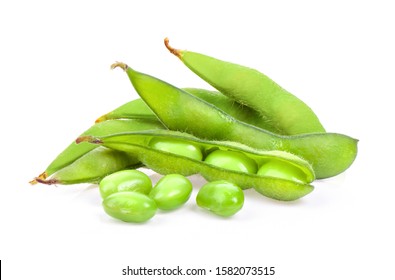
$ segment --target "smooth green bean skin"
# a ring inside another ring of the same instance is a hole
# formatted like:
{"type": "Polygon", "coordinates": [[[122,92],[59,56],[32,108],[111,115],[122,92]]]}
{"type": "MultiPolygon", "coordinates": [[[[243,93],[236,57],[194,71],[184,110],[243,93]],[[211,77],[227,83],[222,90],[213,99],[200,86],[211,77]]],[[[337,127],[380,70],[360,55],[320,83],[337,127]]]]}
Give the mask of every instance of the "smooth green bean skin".
{"type": "Polygon", "coordinates": [[[288,180],[295,181],[303,183],[304,181],[304,174],[297,168],[292,165],[291,165],[286,162],[282,162],[277,160],[278,161],[270,161],[262,165],[259,169],[257,173],[259,175],[272,177],[281,178],[288,180]]]}
{"type": "Polygon", "coordinates": [[[103,147],[96,147],[79,158],[69,165],[61,169],[48,178],[44,179],[40,178],[35,179],[40,183],[52,185],[53,184],[60,184],[65,185],[83,183],[97,183],[104,177],[110,174],[123,169],[137,167],[141,166],[139,160],[133,155],[119,151],[110,149],[103,147]]]}
{"type": "Polygon", "coordinates": [[[216,150],[208,155],[205,159],[205,162],[222,168],[238,171],[242,172],[255,174],[257,171],[257,165],[254,161],[243,154],[239,152],[230,151],[216,150]]]}
{"type": "MultiPolygon", "coordinates": [[[[92,135],[99,136],[130,131],[134,131],[154,129],[165,129],[161,123],[157,120],[125,119],[127,120],[110,120],[95,124],[80,135],[92,135]]],[[[98,146],[86,142],[77,144],[73,141],[70,145],[63,150],[47,167],[43,173],[36,178],[44,180],[56,172],[68,166],[78,159],[94,149],[98,146]]],[[[30,183],[36,183],[35,179],[30,183]]],[[[70,168],[69,171],[77,169],[70,168]]],[[[67,182],[71,180],[63,180],[67,182]]]]}
{"type": "Polygon", "coordinates": [[[163,175],[176,173],[185,176],[189,176],[195,174],[200,174],[209,181],[220,180],[226,178],[226,180],[235,184],[244,189],[253,188],[265,196],[278,200],[296,200],[308,194],[313,190],[313,186],[308,184],[314,180],[314,173],[309,163],[302,159],[286,152],[278,151],[260,151],[246,146],[239,143],[203,140],[188,134],[172,131],[159,130],[155,131],[135,132],[99,137],[84,137],[81,141],[87,141],[110,148],[134,154],[143,165],[163,175]],[[172,153],[154,149],[149,144],[153,138],[164,139],[167,141],[170,139],[183,140],[201,148],[203,154],[206,155],[218,149],[241,152],[255,160],[260,167],[265,162],[276,160],[286,161],[300,169],[305,175],[303,183],[271,177],[267,177],[223,168],[187,157],[172,153]]]}
{"type": "Polygon", "coordinates": [[[197,195],[196,200],[197,205],[202,208],[206,209],[220,216],[227,217],[232,216],[238,212],[243,206],[244,202],[244,194],[241,188],[227,181],[223,180],[216,181],[210,182],[201,187],[197,195]]]}
{"type": "Polygon", "coordinates": [[[187,202],[192,192],[192,183],[185,177],[179,174],[168,174],[161,178],[157,183],[148,196],[156,202],[158,208],[162,210],[171,210],[179,208],[187,202]]]}
{"type": "Polygon", "coordinates": [[[144,173],[140,171],[136,170],[120,170],[104,177],[99,184],[100,193],[103,199],[112,194],[118,192],[133,191],[148,195],[152,189],[152,183],[149,177],[144,173]]]}
{"type": "MultiPolygon", "coordinates": [[[[279,129],[271,124],[271,122],[266,118],[258,113],[258,112],[231,99],[217,91],[212,91],[204,89],[194,88],[184,88],[185,91],[217,107],[238,120],[267,130],[276,133],[282,133],[279,129]]],[[[148,119],[157,120],[156,116],[148,106],[144,102],[141,98],[131,101],[124,104],[110,112],[98,118],[96,122],[99,122],[110,119],[130,119],[128,118],[137,119],[148,119]]]]}
{"type": "Polygon", "coordinates": [[[154,201],[146,195],[136,192],[118,192],[110,195],[103,200],[102,205],[106,213],[113,218],[127,222],[140,223],[145,222],[152,218],[156,213],[157,207],[154,201]]]}
{"type": "Polygon", "coordinates": [[[203,157],[202,153],[200,149],[194,145],[184,141],[178,141],[175,139],[170,139],[172,140],[168,141],[165,139],[153,138],[149,144],[149,146],[153,148],[154,149],[172,153],[179,155],[180,155],[194,159],[200,161],[203,157]]]}
{"type": "Polygon", "coordinates": [[[289,136],[282,136],[241,122],[214,106],[176,87],[154,77],[136,71],[122,63],[116,63],[112,67],[123,67],[137,92],[168,129],[187,132],[203,139],[224,140],[243,143],[251,147],[264,150],[278,150],[290,152],[306,160],[311,163],[318,179],[332,177],[346,170],[355,160],[357,153],[357,140],[345,135],[333,133],[314,133],[289,136]]]}
{"type": "Polygon", "coordinates": [[[188,68],[219,91],[235,100],[252,108],[257,111],[262,115],[267,117],[268,121],[284,135],[292,135],[308,133],[326,132],[315,113],[304,102],[281,87],[267,76],[254,69],[240,65],[224,61],[199,53],[188,51],[172,49],[168,44],[168,39],[166,45],[188,68]]]}

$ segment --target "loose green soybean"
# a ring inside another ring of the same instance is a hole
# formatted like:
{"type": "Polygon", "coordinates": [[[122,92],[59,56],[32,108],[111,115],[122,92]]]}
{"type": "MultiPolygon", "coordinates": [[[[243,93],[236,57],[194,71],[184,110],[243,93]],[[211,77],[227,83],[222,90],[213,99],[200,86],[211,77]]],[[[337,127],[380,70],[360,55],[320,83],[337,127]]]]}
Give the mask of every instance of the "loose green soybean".
{"type": "Polygon", "coordinates": [[[256,70],[247,67],[217,59],[206,55],[194,52],[175,49],[170,47],[167,37],[165,43],[166,47],[174,54],[192,71],[219,91],[235,100],[252,108],[267,118],[268,122],[278,129],[280,134],[291,135],[307,133],[326,132],[315,113],[301,100],[284,89],[268,77],[256,70]]]}
{"type": "Polygon", "coordinates": [[[134,87],[140,96],[164,124],[168,129],[187,132],[203,139],[224,140],[243,143],[253,148],[271,151],[277,150],[286,151],[305,159],[312,165],[318,179],[334,176],[346,170],[353,162],[357,154],[357,140],[345,135],[334,133],[314,133],[290,136],[281,136],[248,124],[241,122],[209,103],[154,77],[135,71],[123,63],[114,63],[112,67],[122,67],[126,72],[134,87]]]}
{"type": "Polygon", "coordinates": [[[141,132],[134,132],[98,137],[85,137],[81,140],[102,145],[109,148],[134,154],[142,164],[155,171],[161,174],[172,174],[176,173],[185,176],[189,176],[195,174],[200,174],[209,181],[221,180],[225,178],[229,181],[244,189],[253,188],[260,193],[268,197],[279,200],[294,200],[304,196],[312,191],[313,187],[308,184],[314,180],[314,173],[309,163],[302,159],[292,154],[281,151],[263,151],[254,149],[239,143],[219,141],[202,140],[186,133],[182,133],[173,131],[155,130],[141,132]],[[237,153],[241,153],[255,162],[259,167],[268,162],[278,160],[286,164],[293,166],[298,169],[304,174],[303,179],[303,183],[299,182],[271,176],[264,176],[256,174],[248,173],[208,163],[204,159],[217,150],[222,150],[231,154],[237,153]],[[194,159],[183,154],[177,154],[177,150],[170,152],[157,149],[151,143],[161,141],[168,143],[173,140],[177,143],[184,142],[194,146],[202,152],[203,160],[194,159]]]}
{"type": "Polygon", "coordinates": [[[244,194],[241,188],[227,181],[223,180],[216,181],[210,182],[201,187],[197,195],[196,200],[197,205],[202,208],[206,209],[220,216],[227,217],[231,216],[237,213],[242,207],[244,203],[244,194]]]}
{"type": "Polygon", "coordinates": [[[102,198],[105,198],[113,193],[120,192],[129,191],[133,191],[148,195],[152,189],[152,183],[149,177],[144,173],[140,171],[136,170],[120,170],[122,171],[115,172],[107,176],[100,181],[99,187],[102,198]]]}
{"type": "Polygon", "coordinates": [[[154,201],[146,195],[136,192],[118,192],[112,194],[108,196],[103,200],[102,205],[106,213],[112,217],[121,220],[125,222],[130,222],[139,223],[147,221],[153,217],[157,211],[157,207],[154,201]]]}
{"type": "Polygon", "coordinates": [[[172,210],[180,207],[185,204],[188,200],[192,192],[192,183],[185,177],[179,174],[168,174],[160,179],[150,193],[149,196],[151,198],[156,202],[158,208],[164,210],[172,210]]]}

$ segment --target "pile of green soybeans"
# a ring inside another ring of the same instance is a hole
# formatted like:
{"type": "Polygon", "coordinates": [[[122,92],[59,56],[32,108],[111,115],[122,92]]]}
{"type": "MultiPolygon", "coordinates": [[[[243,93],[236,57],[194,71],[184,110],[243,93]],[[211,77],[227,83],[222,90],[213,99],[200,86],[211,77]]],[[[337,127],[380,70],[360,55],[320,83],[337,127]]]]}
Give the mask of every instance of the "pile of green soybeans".
{"type": "Polygon", "coordinates": [[[218,91],[193,88],[179,88],[155,77],[137,71],[122,62],[116,62],[110,67],[123,69],[140,98],[131,101],[98,118],[94,125],[80,135],[50,163],[44,172],[32,180],[32,184],[38,183],[62,185],[82,183],[98,184],[105,212],[112,217],[127,222],[142,223],[152,218],[159,209],[167,211],[179,208],[189,200],[194,186],[187,177],[198,173],[208,182],[197,191],[196,205],[217,215],[227,217],[236,214],[244,204],[243,190],[252,188],[259,193],[269,198],[282,201],[296,200],[312,192],[314,188],[311,184],[314,180],[336,176],[350,167],[357,155],[357,140],[346,135],[326,132],[315,113],[305,103],[260,72],[251,68],[224,61],[199,53],[171,48],[166,37],[164,46],[193,72],[218,91]],[[154,185],[149,177],[139,167],[150,169],[164,176],[154,185]]]}

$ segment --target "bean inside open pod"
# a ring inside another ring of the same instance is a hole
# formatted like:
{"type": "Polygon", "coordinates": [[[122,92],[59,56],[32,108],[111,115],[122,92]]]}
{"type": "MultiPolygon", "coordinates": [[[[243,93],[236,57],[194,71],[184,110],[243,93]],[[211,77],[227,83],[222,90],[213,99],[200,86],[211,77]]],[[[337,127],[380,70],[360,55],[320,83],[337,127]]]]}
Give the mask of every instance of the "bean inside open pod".
{"type": "Polygon", "coordinates": [[[279,200],[295,200],[313,191],[313,186],[309,185],[315,178],[313,170],[308,162],[292,154],[282,151],[263,151],[254,149],[239,143],[223,141],[215,141],[203,140],[186,133],[171,131],[151,130],[96,137],[83,136],[77,139],[77,142],[87,141],[91,143],[99,144],[114,149],[132,153],[139,159],[142,164],[161,174],[170,174],[177,173],[185,176],[200,174],[209,181],[220,180],[227,180],[239,186],[243,189],[253,188],[265,196],[279,200]],[[286,166],[285,173],[296,170],[298,180],[293,180],[291,176],[281,176],[263,175],[256,172],[252,173],[244,170],[236,170],[204,161],[216,151],[241,153],[256,164],[258,170],[267,163],[278,162],[280,166],[286,166]],[[195,151],[200,151],[202,157],[197,159],[193,153],[184,152],[183,148],[193,146],[195,151]],[[180,151],[165,149],[166,145],[173,146],[179,143],[180,151]]]}

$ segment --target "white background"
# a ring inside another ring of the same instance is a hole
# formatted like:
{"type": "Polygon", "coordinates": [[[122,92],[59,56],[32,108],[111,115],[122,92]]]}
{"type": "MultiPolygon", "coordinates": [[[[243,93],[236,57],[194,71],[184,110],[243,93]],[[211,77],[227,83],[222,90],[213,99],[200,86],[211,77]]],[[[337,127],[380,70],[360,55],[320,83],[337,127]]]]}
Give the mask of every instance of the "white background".
{"type": "MultiPolygon", "coordinates": [[[[1,170],[0,205],[1,209],[0,254],[4,279],[152,279],[148,277],[121,276],[121,270],[127,266],[202,268],[213,269],[212,274],[195,279],[215,279],[224,277],[213,275],[216,266],[275,266],[276,274],[266,279],[394,279],[394,179],[394,112],[394,10],[389,1],[171,1],[16,1],[1,1],[0,8],[0,26],[1,170]],[[126,62],[137,70],[151,74],[180,87],[210,87],[193,74],[165,49],[162,41],[167,35],[174,47],[192,50],[255,68],[266,74],[310,105],[318,115],[328,131],[343,133],[359,139],[359,154],[351,168],[337,177],[315,182],[315,192],[296,202],[284,203],[271,200],[247,190],[245,206],[236,216],[223,220],[198,209],[194,202],[197,189],[204,181],[194,176],[195,187],[193,195],[186,206],[170,213],[161,212],[146,224],[138,225],[116,222],[103,212],[97,187],[87,185],[59,186],[29,186],[28,181],[43,171],[50,161],[80,133],[89,127],[98,116],[138,96],[121,70],[110,71],[109,67],[115,60],[126,62]]],[[[259,276],[240,277],[232,276],[225,279],[261,279],[259,276]]],[[[156,279],[170,279],[164,275],[156,279]]]]}

